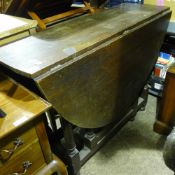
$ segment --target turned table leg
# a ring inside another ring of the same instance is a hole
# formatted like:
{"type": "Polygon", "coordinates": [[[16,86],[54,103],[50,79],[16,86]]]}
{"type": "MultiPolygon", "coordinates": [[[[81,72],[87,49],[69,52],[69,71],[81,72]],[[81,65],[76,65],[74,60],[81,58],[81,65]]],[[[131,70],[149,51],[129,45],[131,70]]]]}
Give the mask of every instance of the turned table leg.
{"type": "Polygon", "coordinates": [[[74,138],[72,126],[70,123],[63,119],[62,118],[61,122],[64,134],[65,144],[66,149],[67,153],[69,166],[68,169],[70,174],[73,175],[78,175],[80,170],[81,165],[80,164],[80,159],[79,152],[76,147],[76,144],[74,138]]]}

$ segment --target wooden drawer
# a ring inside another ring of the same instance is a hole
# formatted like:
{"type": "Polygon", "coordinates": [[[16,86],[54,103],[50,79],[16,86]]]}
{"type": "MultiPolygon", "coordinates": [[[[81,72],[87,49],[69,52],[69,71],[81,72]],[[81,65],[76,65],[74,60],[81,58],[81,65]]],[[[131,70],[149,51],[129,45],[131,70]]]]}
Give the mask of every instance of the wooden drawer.
{"type": "Polygon", "coordinates": [[[38,141],[36,141],[36,142],[32,144],[23,152],[18,156],[14,157],[13,159],[8,161],[1,166],[0,170],[0,174],[2,175],[6,175],[16,173],[23,172],[24,170],[23,166],[24,162],[29,161],[31,163],[32,163],[27,170],[26,174],[24,175],[29,175],[34,174],[34,172],[38,170],[40,168],[45,164],[44,158],[41,150],[40,145],[38,141]]]}
{"type": "Polygon", "coordinates": [[[14,158],[27,148],[31,143],[38,140],[38,138],[36,133],[35,128],[32,128],[28,130],[21,134],[19,133],[14,134],[12,137],[7,137],[2,140],[0,140],[0,167],[6,162],[13,159],[14,158]],[[12,153],[8,152],[11,151],[12,151],[12,153]],[[19,146],[16,145],[18,144],[19,146]]]}

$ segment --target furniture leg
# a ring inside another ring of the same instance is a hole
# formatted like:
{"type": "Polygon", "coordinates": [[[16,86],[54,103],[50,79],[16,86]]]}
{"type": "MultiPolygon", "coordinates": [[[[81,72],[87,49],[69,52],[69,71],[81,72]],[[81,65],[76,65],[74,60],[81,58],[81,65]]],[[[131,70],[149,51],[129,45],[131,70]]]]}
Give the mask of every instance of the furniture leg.
{"type": "Polygon", "coordinates": [[[141,98],[145,99],[144,100],[144,102],[141,108],[139,109],[142,111],[144,111],[148,100],[148,85],[145,85],[141,94],[141,98]]]}
{"type": "Polygon", "coordinates": [[[64,164],[58,157],[54,156],[54,160],[52,161],[45,167],[35,174],[38,175],[44,175],[42,174],[46,175],[50,175],[54,173],[57,173],[57,175],[68,175],[67,170],[64,164]]]}
{"type": "Polygon", "coordinates": [[[63,119],[61,119],[61,122],[64,134],[65,146],[66,148],[68,161],[70,166],[68,168],[70,174],[74,175],[78,175],[79,173],[80,167],[81,167],[80,163],[80,159],[79,152],[76,147],[76,146],[73,134],[72,125],[70,123],[63,119]]]}
{"type": "Polygon", "coordinates": [[[161,99],[159,108],[156,121],[155,120],[154,127],[154,131],[161,134],[169,134],[171,131],[175,123],[175,110],[174,106],[175,98],[175,90],[174,92],[175,84],[175,65],[168,70],[165,81],[163,93],[162,99],[161,99]]]}

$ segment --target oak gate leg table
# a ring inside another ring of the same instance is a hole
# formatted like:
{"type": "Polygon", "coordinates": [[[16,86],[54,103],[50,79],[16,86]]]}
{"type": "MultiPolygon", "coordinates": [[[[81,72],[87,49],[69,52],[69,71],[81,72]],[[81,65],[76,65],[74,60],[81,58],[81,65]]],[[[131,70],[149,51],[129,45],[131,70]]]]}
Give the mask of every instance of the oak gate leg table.
{"type": "MultiPolygon", "coordinates": [[[[1,68],[5,73],[14,78],[25,86],[38,94],[52,104],[53,108],[63,119],[62,128],[66,142],[67,152],[69,159],[72,174],[78,174],[80,167],[89,157],[93,153],[98,149],[100,144],[109,136],[108,131],[113,123],[113,131],[124,125],[136,113],[138,104],[142,92],[158,56],[159,50],[162,44],[166,31],[171,13],[170,9],[166,7],[158,7],[150,5],[130,4],[122,4],[116,8],[99,11],[92,15],[79,16],[79,17],[60,23],[49,29],[36,34],[32,36],[2,47],[0,49],[0,62],[1,68]],[[87,143],[91,149],[84,144],[82,147],[89,151],[87,158],[78,148],[78,143],[74,139],[73,131],[79,136],[81,141],[87,143]],[[95,140],[94,135],[91,129],[95,132],[104,127],[108,129],[101,132],[101,140],[95,140]],[[85,132],[87,128],[88,133],[82,133],[82,127],[85,132]],[[84,134],[83,138],[80,137],[84,134]]],[[[56,117],[51,116],[53,123],[56,117]]],[[[147,100],[140,100],[145,104],[147,100]]],[[[57,136],[55,139],[60,141],[57,136]]]]}

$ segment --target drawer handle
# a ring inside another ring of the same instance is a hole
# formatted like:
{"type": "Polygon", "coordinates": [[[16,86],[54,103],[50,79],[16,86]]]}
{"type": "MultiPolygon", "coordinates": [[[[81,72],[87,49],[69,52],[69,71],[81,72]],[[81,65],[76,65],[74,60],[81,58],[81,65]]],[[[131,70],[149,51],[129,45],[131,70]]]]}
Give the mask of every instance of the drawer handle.
{"type": "Polygon", "coordinates": [[[23,163],[23,172],[16,173],[8,174],[11,175],[24,175],[28,172],[27,171],[32,164],[30,161],[26,161],[24,162],[23,163]]]}
{"type": "Polygon", "coordinates": [[[0,160],[5,160],[9,159],[18,147],[23,144],[23,141],[19,138],[18,138],[13,141],[14,147],[11,149],[5,149],[0,151],[0,160]],[[4,152],[6,155],[5,157],[4,152]],[[4,157],[3,156],[4,154],[4,157]]]}

